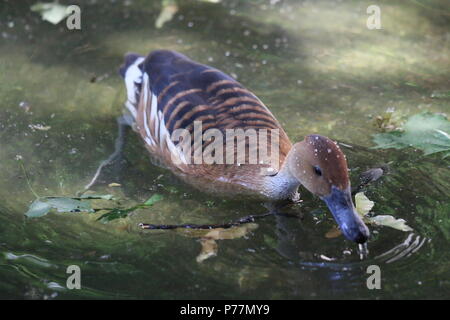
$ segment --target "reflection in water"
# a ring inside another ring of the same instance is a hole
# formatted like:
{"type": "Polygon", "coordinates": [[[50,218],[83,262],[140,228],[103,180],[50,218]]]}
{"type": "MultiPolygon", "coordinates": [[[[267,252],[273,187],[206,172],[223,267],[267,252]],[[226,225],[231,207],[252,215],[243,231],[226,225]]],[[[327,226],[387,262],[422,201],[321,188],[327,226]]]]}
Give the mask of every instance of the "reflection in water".
{"type": "Polygon", "coordinates": [[[321,253],[323,249],[320,241],[315,237],[300,223],[293,223],[293,219],[285,216],[276,216],[277,252],[291,263],[300,267],[294,274],[300,277],[299,273],[305,273],[314,279],[311,285],[314,285],[315,281],[320,282],[324,279],[328,279],[325,286],[328,294],[347,294],[365,288],[365,279],[369,276],[367,273],[367,267],[371,265],[378,265],[384,271],[384,264],[387,264],[404,260],[407,265],[408,258],[415,254],[419,255],[422,247],[429,239],[413,233],[408,233],[405,240],[401,242],[391,249],[379,252],[380,248],[376,247],[371,249],[373,241],[369,241],[365,252],[361,252],[361,248],[355,249],[355,254],[353,259],[348,256],[349,249],[338,245],[334,253],[342,252],[342,255],[327,256],[321,253]]]}
{"type": "MultiPolygon", "coordinates": [[[[342,248],[342,254],[331,257],[319,252],[320,248],[320,241],[315,237],[300,223],[292,223],[292,218],[285,216],[278,215],[276,218],[277,252],[287,259],[298,262],[303,265],[314,266],[328,266],[337,265],[347,260],[348,250],[342,248]]],[[[370,241],[364,246],[358,246],[355,250],[356,256],[358,256],[360,261],[356,260],[355,263],[359,264],[361,262],[365,263],[374,260],[378,260],[389,263],[408,257],[418,252],[423,245],[431,240],[413,233],[408,233],[406,239],[392,248],[383,252],[371,252],[370,246],[372,241],[370,241]]],[[[378,251],[380,249],[374,248],[378,251]]]]}
{"type": "Polygon", "coordinates": [[[427,241],[429,242],[432,240],[410,232],[405,240],[405,241],[397,245],[391,249],[375,257],[375,259],[378,259],[387,263],[391,263],[400,260],[400,259],[409,257],[419,251],[419,250],[427,241]]]}

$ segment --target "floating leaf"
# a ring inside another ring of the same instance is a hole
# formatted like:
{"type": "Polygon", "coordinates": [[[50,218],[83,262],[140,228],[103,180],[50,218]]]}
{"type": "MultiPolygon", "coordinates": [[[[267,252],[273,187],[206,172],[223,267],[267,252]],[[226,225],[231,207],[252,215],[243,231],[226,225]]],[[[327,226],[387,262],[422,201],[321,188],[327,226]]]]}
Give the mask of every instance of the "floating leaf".
{"type": "Polygon", "coordinates": [[[413,231],[413,229],[407,225],[406,226],[406,221],[403,219],[397,219],[394,217],[390,215],[377,215],[379,216],[371,217],[370,219],[371,223],[378,225],[386,226],[399,230],[407,232],[409,231],[413,231]]]}
{"type": "Polygon", "coordinates": [[[164,198],[163,195],[159,194],[153,194],[148,200],[144,202],[144,205],[147,206],[151,206],[157,202],[160,201],[164,198]]]}
{"type": "Polygon", "coordinates": [[[404,126],[402,132],[398,131],[376,134],[374,137],[374,142],[378,145],[374,148],[391,148],[400,149],[408,147],[413,147],[422,150],[426,156],[427,155],[439,152],[448,151],[443,155],[448,157],[450,149],[450,121],[448,121],[446,117],[440,114],[426,113],[422,113],[410,117],[404,126]]]}
{"type": "Polygon", "coordinates": [[[121,184],[117,183],[111,183],[107,186],[110,187],[121,187],[121,184]]]}
{"type": "Polygon", "coordinates": [[[155,23],[155,27],[158,28],[162,28],[165,23],[171,21],[178,10],[179,9],[177,4],[175,0],[163,0],[162,3],[162,8],[158,17],[155,23]]]}
{"type": "Polygon", "coordinates": [[[363,192],[360,192],[355,195],[355,204],[356,210],[360,216],[364,217],[364,216],[368,214],[373,207],[374,206],[374,202],[368,199],[363,192]]]}
{"type": "Polygon", "coordinates": [[[43,3],[39,2],[30,7],[31,11],[40,13],[43,20],[44,20],[56,25],[68,16],[70,14],[66,11],[68,7],[60,4],[56,2],[50,3],[43,3]]]}
{"type": "Polygon", "coordinates": [[[406,225],[406,221],[403,219],[397,219],[390,215],[379,215],[371,217],[367,215],[374,206],[374,202],[370,200],[365,196],[363,192],[355,194],[355,206],[358,213],[363,219],[365,223],[389,227],[406,232],[414,230],[412,228],[406,225]]]}

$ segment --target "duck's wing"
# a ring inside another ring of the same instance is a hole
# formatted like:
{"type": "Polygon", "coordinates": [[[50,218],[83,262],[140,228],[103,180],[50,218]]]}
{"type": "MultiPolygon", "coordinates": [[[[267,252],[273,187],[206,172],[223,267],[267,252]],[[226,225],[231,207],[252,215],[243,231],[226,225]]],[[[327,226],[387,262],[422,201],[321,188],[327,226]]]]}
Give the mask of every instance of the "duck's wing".
{"type": "MultiPolygon", "coordinates": [[[[173,161],[174,157],[180,158],[178,162],[182,164],[186,162],[177,145],[171,138],[177,129],[186,129],[191,135],[192,155],[200,145],[194,146],[194,122],[201,121],[202,128],[202,134],[209,129],[218,129],[225,135],[227,129],[278,129],[281,159],[285,157],[291,146],[289,139],[279,123],[265,105],[252,93],[231,77],[216,69],[193,61],[181,54],[173,51],[160,50],[152,52],[140,65],[142,72],[142,80],[137,115],[137,122],[141,135],[151,151],[158,154],[168,161],[173,161]]],[[[202,141],[204,149],[206,143],[202,141]]]]}

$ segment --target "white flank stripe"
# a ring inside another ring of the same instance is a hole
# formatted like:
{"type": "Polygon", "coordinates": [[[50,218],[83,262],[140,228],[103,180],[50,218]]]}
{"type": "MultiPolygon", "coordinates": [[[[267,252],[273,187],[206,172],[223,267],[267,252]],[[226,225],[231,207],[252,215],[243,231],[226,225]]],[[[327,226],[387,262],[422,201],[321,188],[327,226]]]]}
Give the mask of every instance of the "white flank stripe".
{"type": "Polygon", "coordinates": [[[158,108],[157,103],[157,98],[153,93],[152,96],[152,101],[150,115],[150,120],[151,122],[156,121],[156,117],[158,108]]]}
{"type": "Polygon", "coordinates": [[[125,104],[126,107],[132,115],[135,120],[137,116],[137,112],[136,109],[133,104],[129,101],[127,100],[125,104]]]}
{"type": "Polygon", "coordinates": [[[142,110],[143,116],[143,121],[146,134],[148,138],[153,144],[153,140],[152,138],[151,133],[148,126],[147,115],[146,108],[143,108],[143,112],[142,110]]]}
{"type": "Polygon", "coordinates": [[[158,113],[159,117],[158,116],[160,124],[159,131],[159,138],[160,144],[162,147],[164,141],[167,134],[167,130],[165,126],[165,123],[163,114],[162,114],[160,110],[158,113]]]}
{"type": "Polygon", "coordinates": [[[154,144],[152,140],[148,137],[145,137],[144,139],[146,143],[150,146],[153,146],[154,144]]]}
{"type": "Polygon", "coordinates": [[[179,148],[176,147],[173,142],[167,134],[166,136],[166,142],[169,150],[173,157],[175,157],[180,160],[183,164],[187,164],[187,162],[184,155],[179,148]]]}

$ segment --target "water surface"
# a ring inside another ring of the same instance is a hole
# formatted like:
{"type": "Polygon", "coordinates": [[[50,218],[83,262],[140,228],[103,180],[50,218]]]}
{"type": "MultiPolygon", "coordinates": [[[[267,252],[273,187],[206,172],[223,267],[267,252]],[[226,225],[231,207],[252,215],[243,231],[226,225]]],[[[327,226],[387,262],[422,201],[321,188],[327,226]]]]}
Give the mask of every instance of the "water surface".
{"type": "Polygon", "coordinates": [[[50,25],[28,9],[35,1],[2,1],[0,10],[0,297],[38,299],[83,298],[260,298],[264,299],[333,298],[449,298],[450,182],[449,160],[437,155],[425,156],[418,150],[373,150],[372,134],[379,132],[373,118],[391,109],[404,118],[423,111],[450,113],[449,98],[431,99],[432,92],[450,90],[450,7],[446,1],[377,1],[382,11],[382,30],[368,30],[366,25],[368,1],[224,1],[217,3],[179,0],[180,9],[173,19],[158,30],[154,25],[160,9],[160,1],[86,1],[75,1],[82,8],[82,31],[68,31],[64,24],[50,25]],[[389,168],[388,174],[364,191],[375,203],[374,212],[405,219],[415,231],[407,233],[387,228],[371,228],[374,236],[368,244],[369,254],[362,260],[356,245],[340,237],[329,239],[324,236],[335,224],[325,205],[302,189],[303,204],[290,210],[303,218],[269,217],[261,220],[243,237],[218,241],[218,255],[199,263],[196,259],[202,246],[195,235],[169,231],[142,231],[136,226],[140,222],[172,224],[229,222],[250,214],[265,213],[265,208],[259,205],[232,201],[198,193],[176,180],[170,173],[152,165],[139,139],[132,133],[127,138],[124,162],[107,170],[94,190],[98,193],[112,193],[121,198],[121,205],[130,206],[144,201],[157,192],[165,197],[151,208],[138,210],[129,217],[104,224],[96,220],[100,214],[75,213],[61,214],[53,213],[38,219],[25,219],[24,213],[34,198],[17,159],[21,158],[27,170],[32,188],[40,195],[72,196],[90,180],[99,164],[113,151],[117,130],[115,119],[120,115],[126,91],[117,71],[124,54],[131,51],[143,54],[159,48],[174,49],[231,74],[260,97],[280,121],[293,141],[301,140],[305,134],[319,133],[343,142],[354,185],[360,173],[370,168],[384,166],[389,168]],[[66,290],[66,267],[79,264],[82,271],[82,290],[66,290]],[[382,270],[382,290],[367,290],[367,266],[377,264],[382,270]],[[107,187],[112,182],[121,183],[120,189],[107,187]],[[37,130],[35,125],[50,126],[49,130],[37,130]]]}

